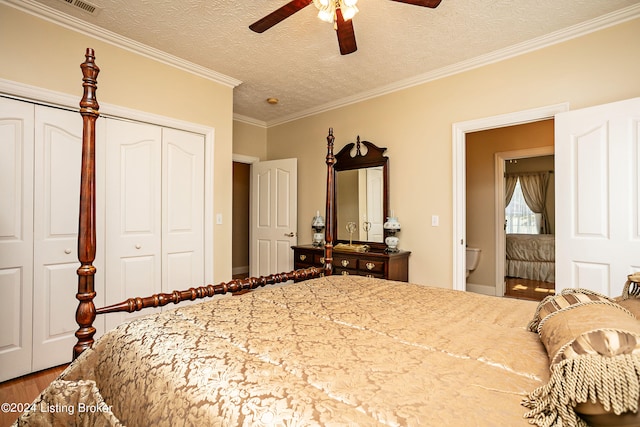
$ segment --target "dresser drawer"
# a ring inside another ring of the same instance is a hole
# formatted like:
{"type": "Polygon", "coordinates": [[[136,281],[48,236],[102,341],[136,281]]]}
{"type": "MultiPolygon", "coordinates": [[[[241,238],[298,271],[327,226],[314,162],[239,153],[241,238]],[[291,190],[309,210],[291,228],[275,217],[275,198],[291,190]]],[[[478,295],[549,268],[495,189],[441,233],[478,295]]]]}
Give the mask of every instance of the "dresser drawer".
{"type": "Polygon", "coordinates": [[[306,252],[299,252],[295,254],[295,261],[296,263],[307,264],[312,264],[314,255],[306,252]]]}
{"type": "Polygon", "coordinates": [[[335,267],[333,271],[334,271],[333,275],[361,275],[363,274],[359,271],[354,269],[349,269],[337,267],[335,267]]]}
{"type": "Polygon", "coordinates": [[[384,271],[385,261],[374,260],[360,259],[358,262],[358,269],[365,273],[383,273],[384,271]]]}
{"type": "Polygon", "coordinates": [[[333,264],[336,268],[354,270],[358,270],[358,259],[352,256],[336,255],[334,252],[334,259],[333,264]]]}
{"type": "MultiPolygon", "coordinates": [[[[363,253],[355,252],[344,252],[334,251],[332,265],[334,275],[357,275],[387,279],[391,280],[404,281],[408,281],[408,260],[410,252],[405,251],[389,254],[378,251],[367,252],[363,253]]],[[[306,268],[313,266],[320,268],[324,268],[324,248],[310,245],[304,245],[291,247],[294,251],[294,269],[306,268]]]]}
{"type": "Polygon", "coordinates": [[[294,252],[294,263],[297,268],[301,268],[313,266],[318,267],[323,267],[324,263],[324,257],[316,251],[302,251],[298,250],[294,252]]]}

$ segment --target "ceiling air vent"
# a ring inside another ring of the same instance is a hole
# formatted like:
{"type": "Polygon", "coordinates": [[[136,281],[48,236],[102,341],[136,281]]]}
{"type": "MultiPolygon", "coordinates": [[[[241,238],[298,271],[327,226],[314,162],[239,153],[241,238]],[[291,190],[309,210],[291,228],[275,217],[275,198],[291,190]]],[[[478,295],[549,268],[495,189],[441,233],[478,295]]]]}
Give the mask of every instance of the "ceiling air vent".
{"type": "Polygon", "coordinates": [[[59,0],[73,7],[95,16],[100,12],[100,8],[85,1],[81,0],[59,0]]]}

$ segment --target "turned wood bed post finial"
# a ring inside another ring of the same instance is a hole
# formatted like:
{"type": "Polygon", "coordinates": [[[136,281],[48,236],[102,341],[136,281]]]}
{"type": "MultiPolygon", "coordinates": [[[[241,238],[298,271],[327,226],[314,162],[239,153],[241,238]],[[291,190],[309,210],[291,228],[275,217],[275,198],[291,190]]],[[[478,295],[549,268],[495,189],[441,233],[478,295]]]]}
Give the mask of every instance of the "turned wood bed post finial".
{"type": "Polygon", "coordinates": [[[324,274],[327,276],[332,274],[333,250],[333,226],[335,218],[335,208],[334,204],[335,186],[334,177],[335,179],[335,174],[334,165],[336,161],[333,151],[334,143],[333,128],[329,128],[329,132],[327,138],[327,154],[326,158],[327,170],[326,212],[325,231],[326,229],[325,243],[324,264],[324,274]]]}
{"type": "Polygon", "coordinates": [[[98,67],[95,63],[94,49],[86,48],[85,62],[81,64],[83,76],[83,96],[80,102],[80,113],[83,119],[82,154],[78,241],[78,258],[81,264],[77,271],[78,277],[78,290],[76,297],[79,302],[76,314],[76,321],[79,327],[75,334],[78,340],[73,349],[73,359],[77,358],[82,352],[93,344],[93,337],[96,331],[93,325],[96,315],[96,310],[93,300],[95,296],[94,279],[96,269],[92,264],[95,259],[96,245],[96,217],[95,194],[95,122],[99,115],[99,105],[96,98],[98,67]]]}

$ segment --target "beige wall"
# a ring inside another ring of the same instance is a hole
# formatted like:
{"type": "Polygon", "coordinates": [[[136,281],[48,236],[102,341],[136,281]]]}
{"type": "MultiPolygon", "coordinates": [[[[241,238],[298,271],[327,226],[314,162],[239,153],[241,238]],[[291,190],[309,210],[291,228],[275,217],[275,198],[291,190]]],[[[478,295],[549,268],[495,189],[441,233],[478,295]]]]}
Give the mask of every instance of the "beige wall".
{"type": "Polygon", "coordinates": [[[80,97],[82,93],[80,63],[84,62],[84,52],[87,47],[95,48],[97,65],[102,69],[98,79],[97,97],[100,102],[142,111],[215,128],[214,157],[214,213],[222,213],[225,220],[222,225],[215,225],[214,262],[214,281],[230,280],[231,276],[231,255],[227,243],[231,241],[232,183],[232,122],[233,88],[194,75],[35,17],[5,5],[0,6],[0,78],[67,94],[80,97]]]}
{"type": "Polygon", "coordinates": [[[258,126],[235,120],[233,122],[233,154],[256,157],[262,160],[267,160],[267,132],[266,127],[258,126]]]}
{"type": "MultiPolygon", "coordinates": [[[[543,147],[554,147],[554,120],[546,120],[537,122],[470,133],[466,136],[466,233],[468,246],[482,249],[481,256],[477,269],[470,274],[468,282],[476,285],[495,286],[496,278],[496,229],[495,218],[496,214],[495,169],[495,153],[543,147]]],[[[553,159],[551,159],[551,169],[553,169],[553,159]]]]}
{"type": "Polygon", "coordinates": [[[640,39],[640,18],[550,47],[408,89],[269,128],[267,153],[269,159],[297,157],[299,168],[299,243],[311,243],[311,230],[305,218],[311,219],[317,209],[324,210],[326,137],[328,128],[333,126],[338,149],[359,136],[378,145],[387,147],[390,160],[390,204],[402,224],[399,247],[412,251],[410,262],[410,281],[452,288],[453,251],[452,128],[453,123],[567,102],[575,109],[640,96],[640,57],[635,41],[640,39]],[[440,227],[431,227],[431,215],[440,215],[440,227]]]}

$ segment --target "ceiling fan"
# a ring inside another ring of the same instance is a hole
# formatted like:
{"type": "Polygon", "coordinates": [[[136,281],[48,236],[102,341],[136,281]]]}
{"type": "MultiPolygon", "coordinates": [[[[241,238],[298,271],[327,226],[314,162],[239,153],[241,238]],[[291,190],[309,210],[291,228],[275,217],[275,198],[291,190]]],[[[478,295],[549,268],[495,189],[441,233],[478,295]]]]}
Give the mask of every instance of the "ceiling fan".
{"type": "MultiPolygon", "coordinates": [[[[262,33],[312,3],[319,9],[318,17],[323,20],[334,23],[334,27],[336,31],[341,54],[346,55],[355,52],[357,48],[353,26],[351,18],[359,11],[356,6],[357,0],[293,0],[283,6],[250,25],[249,28],[255,32],[262,33]]],[[[435,8],[440,4],[441,0],[392,0],[392,1],[430,8],[435,8]]]]}

